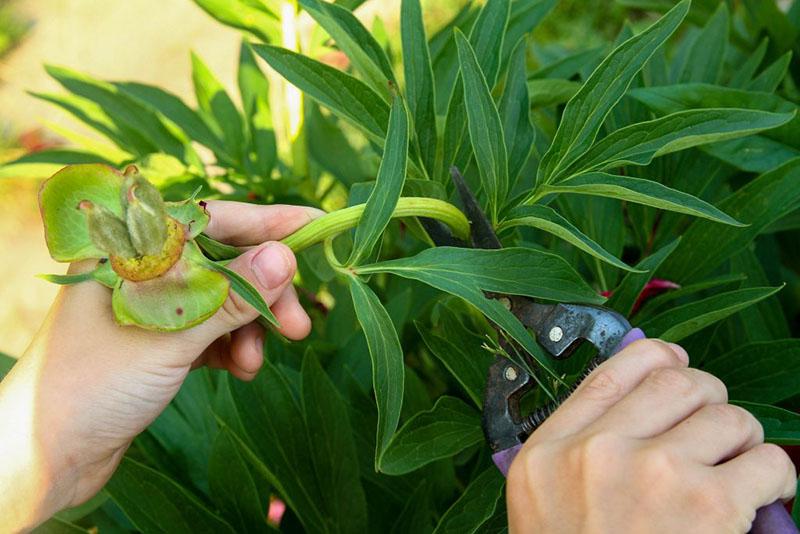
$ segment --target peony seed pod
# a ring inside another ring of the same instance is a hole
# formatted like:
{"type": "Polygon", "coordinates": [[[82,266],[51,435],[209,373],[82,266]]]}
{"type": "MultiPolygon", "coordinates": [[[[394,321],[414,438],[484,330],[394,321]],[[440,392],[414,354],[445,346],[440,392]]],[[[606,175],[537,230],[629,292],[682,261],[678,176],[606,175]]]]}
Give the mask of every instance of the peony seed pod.
{"type": "Polygon", "coordinates": [[[130,239],[125,223],[106,208],[83,199],[77,207],[86,214],[90,239],[97,247],[112,256],[118,256],[124,258],[132,258],[138,255],[130,239]]]}
{"type": "Polygon", "coordinates": [[[155,255],[161,252],[167,237],[167,215],[162,198],[158,190],[143,177],[137,175],[132,178],[132,184],[128,187],[126,197],[126,220],[131,242],[140,255],[155,255]]]}

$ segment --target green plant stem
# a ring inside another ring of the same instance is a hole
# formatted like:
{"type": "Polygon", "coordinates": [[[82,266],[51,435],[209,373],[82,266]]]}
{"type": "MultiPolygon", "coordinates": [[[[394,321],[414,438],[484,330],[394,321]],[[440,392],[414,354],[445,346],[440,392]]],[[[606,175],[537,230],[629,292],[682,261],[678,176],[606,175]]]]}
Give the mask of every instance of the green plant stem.
{"type": "MultiPolygon", "coordinates": [[[[281,241],[291,248],[294,252],[298,252],[324,240],[356,226],[365,208],[365,204],[361,204],[332,212],[311,222],[296,232],[281,241]]],[[[437,199],[416,197],[401,197],[391,218],[408,217],[427,217],[437,219],[447,224],[458,238],[467,239],[470,232],[469,222],[461,211],[451,204],[437,199]]]]}

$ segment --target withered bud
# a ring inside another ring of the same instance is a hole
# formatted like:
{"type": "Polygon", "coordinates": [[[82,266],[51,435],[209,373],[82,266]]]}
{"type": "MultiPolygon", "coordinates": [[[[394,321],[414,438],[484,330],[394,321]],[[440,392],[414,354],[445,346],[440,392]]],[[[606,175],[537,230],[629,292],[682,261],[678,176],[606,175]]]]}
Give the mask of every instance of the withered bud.
{"type": "Polygon", "coordinates": [[[95,204],[88,200],[82,200],[77,207],[86,214],[90,239],[94,245],[110,255],[125,258],[134,258],[137,254],[128,233],[125,223],[105,207],[95,204]]]}
{"type": "Polygon", "coordinates": [[[155,255],[161,252],[167,237],[167,214],[160,192],[144,178],[136,174],[132,179],[133,183],[128,188],[126,194],[126,222],[131,241],[135,249],[142,255],[155,255]]]}

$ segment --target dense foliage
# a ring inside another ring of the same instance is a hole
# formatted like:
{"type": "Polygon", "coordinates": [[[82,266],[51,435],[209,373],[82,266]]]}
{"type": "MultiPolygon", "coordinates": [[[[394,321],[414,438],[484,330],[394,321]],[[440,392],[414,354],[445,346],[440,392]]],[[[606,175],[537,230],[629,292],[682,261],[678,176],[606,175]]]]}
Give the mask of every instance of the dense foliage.
{"type": "Polygon", "coordinates": [[[696,365],[724,379],[733,399],[760,417],[770,442],[800,444],[800,341],[792,338],[800,326],[800,120],[797,116],[799,64],[793,58],[800,33],[800,0],[783,12],[773,0],[622,0],[636,22],[624,25],[613,43],[571,51],[553,44],[539,47],[534,30],[557,0],[495,0],[467,5],[437,32],[427,28],[419,0],[402,0],[398,43],[377,19],[370,33],[352,12],[361,2],[195,0],[211,16],[246,33],[239,60],[239,106],[197,56],[192,57],[197,108],[158,88],[134,82],[104,82],[62,67],[47,67],[68,92],[34,95],[58,105],[103,135],[111,144],[65,132],[76,148],[31,154],[1,169],[2,176],[42,176],[74,163],[136,164],[169,200],[181,201],[201,186],[200,197],[316,205],[331,211],[366,203],[354,233],[344,226],[299,254],[299,287],[316,325],[309,340],[290,344],[268,335],[264,371],[249,385],[207,370],[193,372],[173,404],[137,441],[102,494],[79,511],[68,511],[46,528],[159,531],[271,531],[277,526],[265,520],[271,498],[280,498],[289,507],[278,528],[287,531],[502,531],[505,527],[502,476],[491,463],[480,429],[481,388],[492,353],[501,350],[489,320],[533,355],[542,390],[555,393],[578,374],[589,353],[581,353],[566,362],[551,361],[510,313],[481,290],[514,293],[547,300],[602,303],[623,313],[651,336],[683,343],[696,365]],[[486,251],[433,247],[418,220],[399,208],[422,199],[454,200],[447,173],[455,164],[479,194],[507,249],[486,251]],[[638,295],[655,277],[673,289],[641,302],[638,295]],[[316,22],[309,33],[297,34],[300,11],[316,22]]]}

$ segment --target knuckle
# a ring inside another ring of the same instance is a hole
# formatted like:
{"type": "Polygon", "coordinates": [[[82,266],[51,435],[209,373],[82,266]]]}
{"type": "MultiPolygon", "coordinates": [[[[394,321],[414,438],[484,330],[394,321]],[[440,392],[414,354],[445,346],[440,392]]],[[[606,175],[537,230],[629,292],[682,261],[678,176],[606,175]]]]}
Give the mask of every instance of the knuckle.
{"type": "Polygon", "coordinates": [[[600,369],[589,378],[585,383],[582,393],[588,398],[592,400],[611,402],[613,403],[621,398],[623,394],[623,387],[616,373],[611,369],[600,369]]]}
{"type": "Polygon", "coordinates": [[[684,396],[695,394],[698,389],[698,385],[696,381],[690,374],[678,369],[672,368],[660,368],[650,373],[646,379],[647,386],[658,390],[668,392],[673,395],[684,396]]]}
{"type": "Polygon", "coordinates": [[[728,399],[728,393],[726,385],[717,377],[709,373],[695,369],[688,369],[696,378],[700,382],[703,384],[703,388],[715,399],[722,403],[726,403],[728,399]]]}
{"type": "Polygon", "coordinates": [[[672,350],[665,342],[655,339],[644,339],[636,342],[640,350],[654,360],[658,364],[676,367],[684,367],[683,363],[674,350],[672,350]]]}
{"type": "Polygon", "coordinates": [[[624,438],[615,434],[606,432],[599,432],[585,437],[581,441],[577,448],[579,451],[581,460],[584,465],[595,465],[607,467],[618,459],[625,448],[624,438]]]}
{"type": "Polygon", "coordinates": [[[779,446],[772,443],[765,443],[758,446],[760,455],[761,455],[763,461],[777,470],[783,470],[794,473],[795,471],[795,467],[788,454],[779,446]]]}
{"type": "Polygon", "coordinates": [[[638,470],[644,474],[644,479],[661,487],[671,487],[671,483],[679,476],[681,462],[671,451],[663,447],[650,446],[642,450],[638,457],[638,470]]]}
{"type": "Polygon", "coordinates": [[[740,511],[727,491],[718,483],[695,483],[688,486],[685,497],[687,506],[695,511],[698,517],[705,517],[716,525],[727,524],[739,524],[744,522],[740,511]]]}
{"type": "Polygon", "coordinates": [[[248,322],[255,312],[253,308],[243,299],[233,291],[231,291],[228,298],[224,303],[221,309],[221,318],[225,324],[232,328],[236,328],[244,322],[248,322]]]}
{"type": "Polygon", "coordinates": [[[722,423],[726,426],[735,428],[743,431],[752,429],[754,420],[753,416],[748,412],[740,407],[729,404],[711,404],[704,408],[709,414],[711,418],[722,423]]]}

